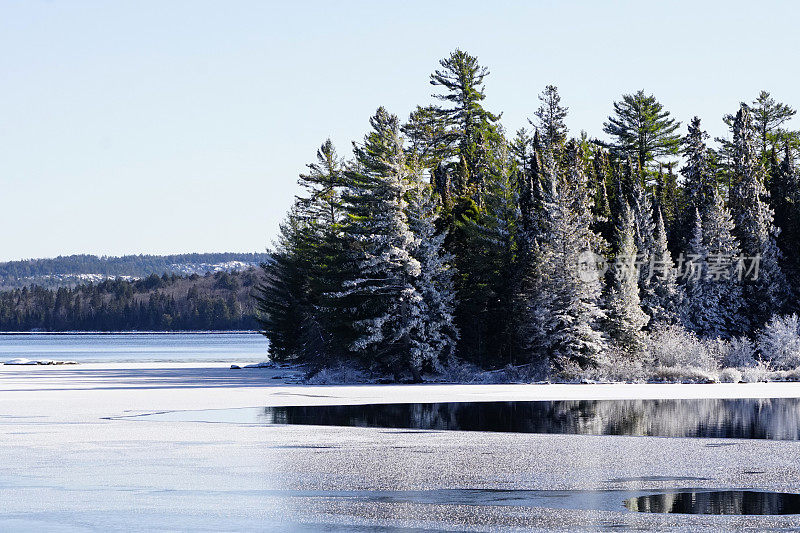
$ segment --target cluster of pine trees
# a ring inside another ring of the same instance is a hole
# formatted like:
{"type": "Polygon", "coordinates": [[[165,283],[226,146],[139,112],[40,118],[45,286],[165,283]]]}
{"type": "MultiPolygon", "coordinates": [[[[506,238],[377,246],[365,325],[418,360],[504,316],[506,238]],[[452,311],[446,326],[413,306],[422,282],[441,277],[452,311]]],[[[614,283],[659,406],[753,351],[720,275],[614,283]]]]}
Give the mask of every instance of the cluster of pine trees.
{"type": "Polygon", "coordinates": [[[97,283],[52,289],[36,285],[0,292],[0,331],[7,332],[36,331],[176,331],[199,330],[255,330],[253,302],[250,295],[257,282],[256,269],[239,272],[184,276],[152,274],[146,278],[130,281],[118,278],[97,283]]]}
{"type": "Polygon", "coordinates": [[[472,56],[457,49],[430,77],[438,103],[415,109],[404,123],[381,107],[370,120],[371,129],[345,161],[326,140],[300,181],[305,192],[293,204],[258,292],[257,305],[273,359],[302,361],[321,367],[344,362],[418,379],[423,372],[440,369],[455,357],[488,368],[525,364],[553,374],[573,374],[602,365],[609,350],[637,356],[649,331],[677,324],[705,338],[726,338],[751,334],[774,315],[795,310],[800,282],[800,179],[795,169],[799,135],[784,128],[795,111],[764,92],[726,119],[732,139],[718,139],[718,148],[711,148],[698,118],[692,120],[684,137],[677,122],[653,96],[640,91],[614,102],[613,113],[602,127],[610,142],[570,135],[564,121],[568,113],[555,86],[546,86],[531,126],[508,137],[498,115],[484,108],[486,69],[472,56]],[[612,267],[604,271],[597,257],[604,257],[612,267]]]}

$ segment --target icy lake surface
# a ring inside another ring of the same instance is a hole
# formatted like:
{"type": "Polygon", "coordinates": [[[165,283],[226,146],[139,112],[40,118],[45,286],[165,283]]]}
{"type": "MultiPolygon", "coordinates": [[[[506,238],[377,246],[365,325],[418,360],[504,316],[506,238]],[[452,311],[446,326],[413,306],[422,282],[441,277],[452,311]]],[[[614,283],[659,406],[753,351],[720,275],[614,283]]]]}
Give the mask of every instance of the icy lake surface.
{"type": "Polygon", "coordinates": [[[491,431],[496,432],[558,434],[605,435],[786,440],[800,440],[800,398],[772,399],[628,400],[535,401],[423,403],[267,407],[165,412],[136,417],[151,420],[221,423],[258,424],[289,424],[335,426],[377,427],[413,430],[491,431]]]}
{"type": "Polygon", "coordinates": [[[167,334],[135,333],[131,334],[38,334],[0,335],[0,363],[16,358],[60,360],[72,360],[80,363],[97,362],[196,362],[261,361],[267,359],[268,344],[263,336],[253,333],[183,333],[167,334]]]}

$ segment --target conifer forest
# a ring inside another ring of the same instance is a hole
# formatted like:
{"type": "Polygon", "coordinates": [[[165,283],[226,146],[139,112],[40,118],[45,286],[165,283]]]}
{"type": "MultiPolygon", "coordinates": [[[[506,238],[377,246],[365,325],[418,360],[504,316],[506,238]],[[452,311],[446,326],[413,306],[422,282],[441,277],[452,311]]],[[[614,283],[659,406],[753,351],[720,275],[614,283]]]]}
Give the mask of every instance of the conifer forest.
{"type": "Polygon", "coordinates": [[[512,133],[504,130],[500,112],[484,108],[485,92],[492,87],[488,69],[468,53],[456,49],[430,76],[434,103],[418,107],[405,119],[380,106],[369,119],[367,134],[345,155],[325,140],[299,180],[302,191],[286,217],[256,293],[260,321],[274,360],[302,362],[317,370],[346,366],[419,382],[424,375],[499,372],[512,379],[703,380],[755,372],[790,373],[800,366],[800,335],[797,314],[800,281],[800,176],[797,171],[800,134],[787,128],[795,110],[766,91],[751,95],[727,116],[706,118],[726,123],[730,135],[711,140],[698,116],[680,122],[652,95],[642,90],[623,95],[610,106],[602,140],[566,128],[569,107],[552,84],[542,89],[527,128],[512,133]]]}

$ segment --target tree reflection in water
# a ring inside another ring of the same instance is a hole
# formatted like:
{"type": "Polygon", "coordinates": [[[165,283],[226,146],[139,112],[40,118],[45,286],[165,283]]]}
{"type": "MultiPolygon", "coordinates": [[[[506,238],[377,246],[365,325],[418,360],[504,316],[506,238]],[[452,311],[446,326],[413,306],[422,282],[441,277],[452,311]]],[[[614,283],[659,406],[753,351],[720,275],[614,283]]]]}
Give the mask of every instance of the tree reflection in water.
{"type": "Polygon", "coordinates": [[[760,491],[686,491],[642,496],[626,500],[625,505],[631,511],[654,513],[711,514],[736,515],[775,515],[796,514],[800,513],[800,494],[764,492],[760,491]]]}
{"type": "Polygon", "coordinates": [[[267,423],[397,428],[408,429],[604,435],[620,435],[800,440],[800,399],[706,399],[702,400],[611,400],[433,403],[268,407],[264,409],[260,420],[267,423]]]}

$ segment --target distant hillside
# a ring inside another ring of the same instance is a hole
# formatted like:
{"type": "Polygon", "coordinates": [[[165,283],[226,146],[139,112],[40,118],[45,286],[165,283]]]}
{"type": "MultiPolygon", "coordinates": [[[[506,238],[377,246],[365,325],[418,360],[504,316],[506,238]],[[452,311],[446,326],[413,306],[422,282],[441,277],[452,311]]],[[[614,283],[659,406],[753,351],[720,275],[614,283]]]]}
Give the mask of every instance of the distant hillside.
{"type": "Polygon", "coordinates": [[[269,255],[265,253],[202,253],[171,255],[133,255],[117,257],[86,255],[76,255],[46,259],[33,259],[0,263],[0,291],[34,285],[51,288],[64,286],[70,287],[89,282],[98,282],[119,277],[128,281],[145,278],[152,274],[204,275],[209,272],[237,272],[256,266],[268,259],[269,255]]]}
{"type": "Polygon", "coordinates": [[[129,281],[118,278],[66,288],[49,289],[38,286],[13,289],[0,292],[0,331],[175,331],[198,330],[250,330],[259,329],[254,317],[254,301],[251,295],[260,278],[260,269],[252,268],[239,272],[220,272],[186,276],[153,274],[142,279],[129,281]]]}

